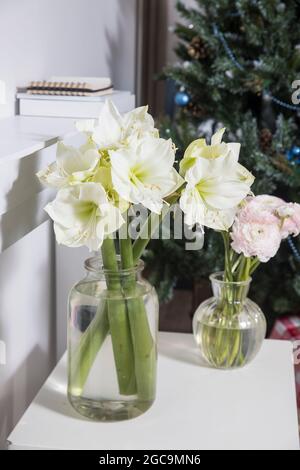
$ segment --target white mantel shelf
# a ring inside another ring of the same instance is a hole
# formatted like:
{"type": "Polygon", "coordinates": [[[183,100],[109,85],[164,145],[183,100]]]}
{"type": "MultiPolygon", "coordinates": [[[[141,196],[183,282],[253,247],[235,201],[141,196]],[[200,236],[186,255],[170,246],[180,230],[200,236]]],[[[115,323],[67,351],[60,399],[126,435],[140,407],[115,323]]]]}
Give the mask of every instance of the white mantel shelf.
{"type": "Polygon", "coordinates": [[[299,449],[299,443],[294,375],[292,360],[292,346],[290,342],[266,340],[259,354],[251,364],[242,369],[230,371],[221,371],[201,366],[199,352],[196,348],[192,335],[186,334],[160,333],[159,344],[159,364],[157,398],[151,409],[143,415],[133,420],[116,423],[100,423],[89,421],[76,413],[70,406],[66,397],[66,356],[64,356],[14,430],[8,438],[10,442],[9,450],[74,449],[93,450],[134,449],[183,449],[255,449],[291,450],[299,449]]]}
{"type": "Polygon", "coordinates": [[[64,138],[70,137],[76,133],[74,125],[75,119],[63,118],[30,117],[20,116],[12,116],[14,117],[0,119],[0,164],[6,161],[26,157],[51,145],[64,138]]]}
{"type": "Polygon", "coordinates": [[[53,190],[42,185],[37,178],[36,173],[54,161],[56,154],[56,145],[58,141],[64,139],[69,142],[81,138],[74,124],[74,119],[16,116],[0,119],[0,253],[29,233],[49,218],[43,208],[54,196],[53,190]]]}

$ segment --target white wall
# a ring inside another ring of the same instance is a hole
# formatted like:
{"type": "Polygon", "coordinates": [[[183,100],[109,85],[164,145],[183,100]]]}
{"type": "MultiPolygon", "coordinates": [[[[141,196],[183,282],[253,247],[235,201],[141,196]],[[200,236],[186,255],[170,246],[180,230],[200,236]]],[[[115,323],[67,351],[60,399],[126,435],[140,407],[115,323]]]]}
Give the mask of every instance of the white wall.
{"type": "Polygon", "coordinates": [[[134,90],[135,82],[135,38],[136,30],[135,26],[136,0],[0,0],[0,81],[5,80],[7,94],[5,105],[0,104],[0,117],[14,114],[14,97],[16,86],[25,84],[31,80],[46,79],[52,75],[105,76],[111,76],[116,88],[134,90]]]}

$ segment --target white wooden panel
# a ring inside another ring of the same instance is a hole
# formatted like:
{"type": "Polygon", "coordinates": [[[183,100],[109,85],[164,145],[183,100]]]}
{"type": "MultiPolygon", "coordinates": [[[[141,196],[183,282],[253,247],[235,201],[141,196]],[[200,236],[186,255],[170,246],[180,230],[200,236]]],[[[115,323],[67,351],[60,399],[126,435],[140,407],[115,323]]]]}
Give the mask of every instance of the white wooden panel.
{"type": "Polygon", "coordinates": [[[56,331],[60,325],[56,323],[54,290],[54,242],[50,222],[45,222],[2,253],[0,257],[0,340],[2,345],[6,350],[6,359],[5,364],[0,364],[0,449],[8,434],[20,418],[56,362],[56,331]]]}
{"type": "Polygon", "coordinates": [[[57,361],[56,353],[58,349],[56,333],[64,327],[65,318],[56,318],[55,279],[55,244],[52,226],[43,207],[54,197],[55,192],[40,185],[35,173],[55,160],[57,138],[73,134],[73,121],[30,118],[12,118],[0,121],[0,349],[0,449],[4,444],[6,437],[20,417],[57,361]]]}

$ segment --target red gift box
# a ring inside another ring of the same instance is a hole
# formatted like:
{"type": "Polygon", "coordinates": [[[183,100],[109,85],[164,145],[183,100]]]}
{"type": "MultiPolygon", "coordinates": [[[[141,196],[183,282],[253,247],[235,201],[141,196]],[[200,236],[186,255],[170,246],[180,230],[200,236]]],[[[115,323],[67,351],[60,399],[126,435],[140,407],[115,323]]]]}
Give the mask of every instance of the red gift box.
{"type": "Polygon", "coordinates": [[[297,401],[299,412],[300,410],[300,316],[288,316],[277,319],[271,333],[270,338],[275,339],[289,340],[293,343],[294,351],[294,359],[295,371],[296,385],[297,401]]]}

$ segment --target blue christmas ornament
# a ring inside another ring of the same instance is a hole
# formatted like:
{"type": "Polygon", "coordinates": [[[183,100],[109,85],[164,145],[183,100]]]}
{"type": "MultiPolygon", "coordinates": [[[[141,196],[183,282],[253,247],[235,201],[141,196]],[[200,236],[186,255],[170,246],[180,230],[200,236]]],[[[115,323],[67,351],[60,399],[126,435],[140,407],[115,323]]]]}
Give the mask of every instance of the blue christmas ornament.
{"type": "Polygon", "coordinates": [[[300,147],[296,146],[293,146],[292,149],[293,154],[295,157],[300,156],[300,147]]]}
{"type": "Polygon", "coordinates": [[[187,106],[190,101],[190,96],[184,91],[178,91],[175,96],[175,102],[177,106],[183,107],[187,106]]]}
{"type": "Polygon", "coordinates": [[[300,163],[300,147],[294,145],[287,151],[286,155],[287,159],[291,164],[295,165],[295,164],[299,165],[300,163]]]}

